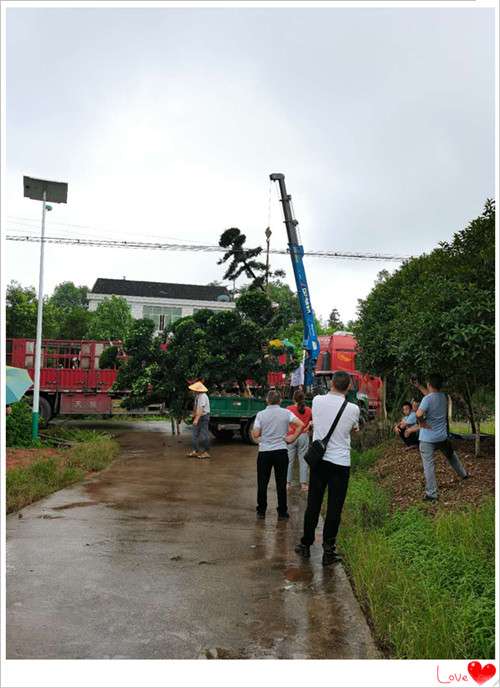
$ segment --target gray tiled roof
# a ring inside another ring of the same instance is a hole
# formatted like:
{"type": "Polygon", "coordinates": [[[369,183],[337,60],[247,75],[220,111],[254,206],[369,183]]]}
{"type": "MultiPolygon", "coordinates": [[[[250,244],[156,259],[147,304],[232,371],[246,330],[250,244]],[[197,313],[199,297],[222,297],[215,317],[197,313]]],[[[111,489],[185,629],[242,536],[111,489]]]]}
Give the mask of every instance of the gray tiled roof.
{"type": "Polygon", "coordinates": [[[93,287],[91,293],[109,295],[142,297],[202,301],[217,301],[220,296],[227,296],[231,301],[230,294],[225,286],[196,285],[188,284],[165,283],[116,279],[98,278],[93,287]]]}

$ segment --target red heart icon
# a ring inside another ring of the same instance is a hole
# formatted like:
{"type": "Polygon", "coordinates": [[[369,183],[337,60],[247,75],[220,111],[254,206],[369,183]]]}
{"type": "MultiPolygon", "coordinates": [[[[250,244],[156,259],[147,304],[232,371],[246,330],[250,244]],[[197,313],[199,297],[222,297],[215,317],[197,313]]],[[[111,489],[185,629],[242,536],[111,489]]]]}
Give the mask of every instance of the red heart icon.
{"type": "Polygon", "coordinates": [[[473,661],[468,664],[468,669],[470,676],[474,679],[477,684],[481,685],[490,679],[495,675],[496,671],[496,667],[492,664],[486,664],[483,668],[480,663],[476,661],[473,661]]]}

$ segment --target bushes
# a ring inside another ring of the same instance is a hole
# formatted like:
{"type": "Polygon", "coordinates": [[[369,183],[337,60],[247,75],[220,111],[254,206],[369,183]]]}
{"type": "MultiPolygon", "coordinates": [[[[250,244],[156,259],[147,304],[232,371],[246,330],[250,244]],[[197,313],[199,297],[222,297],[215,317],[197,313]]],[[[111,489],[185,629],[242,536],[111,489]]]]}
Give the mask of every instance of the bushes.
{"type": "Polygon", "coordinates": [[[494,657],[495,605],[495,573],[494,500],[490,498],[479,505],[457,512],[440,512],[433,518],[418,507],[389,514],[389,497],[360,466],[371,462],[373,458],[358,457],[352,462],[355,467],[351,480],[339,542],[345,556],[346,565],[361,603],[370,618],[376,639],[383,649],[392,657],[416,659],[494,657]]]}
{"type": "Polygon", "coordinates": [[[32,412],[25,399],[11,405],[11,413],[6,416],[6,446],[11,447],[28,447],[41,446],[41,442],[32,440],[32,412]]]}

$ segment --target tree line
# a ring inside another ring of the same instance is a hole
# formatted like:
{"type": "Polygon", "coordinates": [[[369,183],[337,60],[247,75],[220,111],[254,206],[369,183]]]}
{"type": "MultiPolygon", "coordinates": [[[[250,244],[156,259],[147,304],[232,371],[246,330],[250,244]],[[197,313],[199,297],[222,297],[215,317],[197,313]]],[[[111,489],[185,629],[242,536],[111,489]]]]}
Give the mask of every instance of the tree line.
{"type": "Polygon", "coordinates": [[[406,261],[395,273],[381,272],[375,285],[367,297],[359,301],[357,319],[353,327],[358,344],[362,369],[387,379],[389,389],[393,389],[393,401],[408,393],[410,376],[415,375],[423,380],[428,373],[441,372],[447,383],[447,389],[455,400],[463,404],[474,433],[479,430],[479,423],[494,412],[495,368],[495,202],[487,199],[481,215],[469,223],[465,229],[456,232],[450,242],[441,242],[434,251],[406,261]]]}
{"type": "MultiPolygon", "coordinates": [[[[98,305],[96,311],[89,311],[88,306],[88,294],[89,290],[87,286],[76,286],[73,282],[67,281],[56,286],[52,295],[45,297],[43,303],[43,338],[49,339],[74,340],[88,339],[105,340],[123,340],[130,330],[133,320],[130,309],[125,299],[113,296],[98,305]]],[[[36,334],[38,300],[34,287],[25,287],[12,280],[6,289],[6,336],[10,338],[34,338],[36,334]]]]}

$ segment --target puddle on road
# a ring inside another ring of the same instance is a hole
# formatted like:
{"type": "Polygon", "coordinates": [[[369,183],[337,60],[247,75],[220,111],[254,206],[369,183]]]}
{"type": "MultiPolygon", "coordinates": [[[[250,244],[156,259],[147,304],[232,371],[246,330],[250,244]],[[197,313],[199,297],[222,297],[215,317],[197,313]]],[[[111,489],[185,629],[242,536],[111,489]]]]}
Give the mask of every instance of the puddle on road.
{"type": "Polygon", "coordinates": [[[78,507],[83,507],[95,505],[99,504],[99,502],[93,501],[81,501],[79,502],[74,502],[59,506],[53,507],[52,506],[52,510],[60,511],[61,510],[70,509],[78,507]]]}
{"type": "Polygon", "coordinates": [[[299,568],[295,566],[287,567],[284,572],[284,576],[287,581],[296,582],[311,582],[313,577],[313,570],[307,569],[299,568]]]}
{"type": "Polygon", "coordinates": [[[65,517],[61,515],[57,515],[45,514],[45,513],[41,515],[36,518],[43,519],[60,519],[65,517]]]}

